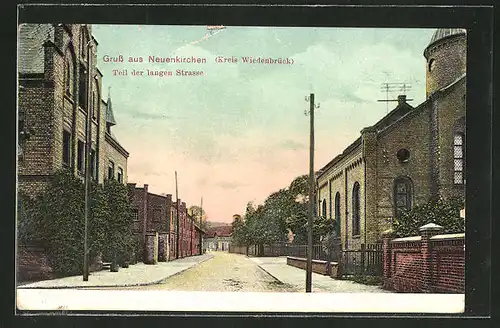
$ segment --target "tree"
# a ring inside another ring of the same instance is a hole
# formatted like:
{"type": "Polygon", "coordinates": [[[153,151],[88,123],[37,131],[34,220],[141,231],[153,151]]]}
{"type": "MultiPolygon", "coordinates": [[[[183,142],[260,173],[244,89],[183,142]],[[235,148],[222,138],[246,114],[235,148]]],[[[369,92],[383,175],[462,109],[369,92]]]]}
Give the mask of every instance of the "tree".
{"type": "Polygon", "coordinates": [[[205,211],[201,207],[196,205],[193,205],[188,208],[188,214],[195,218],[197,223],[201,222],[200,221],[200,216],[202,220],[201,227],[201,228],[206,230],[209,227],[207,221],[207,216],[205,211]]]}

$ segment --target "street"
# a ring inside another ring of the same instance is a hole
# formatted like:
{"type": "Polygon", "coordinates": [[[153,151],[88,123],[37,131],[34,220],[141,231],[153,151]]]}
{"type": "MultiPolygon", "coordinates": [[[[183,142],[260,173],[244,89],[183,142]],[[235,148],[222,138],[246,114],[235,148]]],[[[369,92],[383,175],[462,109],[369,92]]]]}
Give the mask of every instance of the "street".
{"type": "Polygon", "coordinates": [[[154,285],[134,287],[126,287],[127,290],[134,289],[149,290],[156,289],[182,291],[202,291],[225,292],[297,292],[296,288],[292,286],[278,281],[263,270],[254,262],[242,255],[223,252],[211,252],[215,257],[189,269],[166,279],[164,283],[154,285]]]}

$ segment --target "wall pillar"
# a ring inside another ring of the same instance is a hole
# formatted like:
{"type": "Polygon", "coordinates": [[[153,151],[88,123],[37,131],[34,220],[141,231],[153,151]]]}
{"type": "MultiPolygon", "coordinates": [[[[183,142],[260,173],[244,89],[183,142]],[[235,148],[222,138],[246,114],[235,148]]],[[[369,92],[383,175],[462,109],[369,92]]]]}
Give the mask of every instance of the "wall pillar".
{"type": "Polygon", "coordinates": [[[421,237],[421,245],[422,267],[422,284],[421,288],[423,292],[429,293],[433,292],[433,275],[432,273],[433,265],[432,246],[431,248],[430,238],[436,234],[444,228],[433,223],[429,223],[419,228],[419,230],[421,237]]]}
{"type": "Polygon", "coordinates": [[[383,254],[383,284],[384,288],[388,289],[392,289],[391,271],[392,269],[391,265],[392,261],[392,254],[391,241],[393,237],[393,233],[392,229],[388,229],[382,233],[383,243],[383,248],[382,246],[383,254]]]}

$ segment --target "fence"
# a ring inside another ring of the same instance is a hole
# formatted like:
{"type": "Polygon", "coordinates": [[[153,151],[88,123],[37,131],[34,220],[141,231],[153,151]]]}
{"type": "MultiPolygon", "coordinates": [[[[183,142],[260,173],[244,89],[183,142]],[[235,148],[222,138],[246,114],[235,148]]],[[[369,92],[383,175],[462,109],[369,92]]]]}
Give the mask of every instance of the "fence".
{"type": "Polygon", "coordinates": [[[342,250],[342,276],[361,275],[383,276],[383,243],[377,243],[375,244],[361,244],[361,249],[357,250],[342,250]]]}
{"type": "MultiPolygon", "coordinates": [[[[283,243],[281,244],[263,245],[259,247],[258,245],[243,246],[230,245],[229,250],[230,253],[234,253],[243,254],[249,256],[269,257],[286,256],[302,257],[307,258],[307,245],[299,245],[287,243],[283,243]]],[[[335,243],[331,252],[330,252],[322,245],[313,245],[312,252],[312,259],[317,260],[334,261],[338,261],[340,254],[340,243],[335,243]]]]}

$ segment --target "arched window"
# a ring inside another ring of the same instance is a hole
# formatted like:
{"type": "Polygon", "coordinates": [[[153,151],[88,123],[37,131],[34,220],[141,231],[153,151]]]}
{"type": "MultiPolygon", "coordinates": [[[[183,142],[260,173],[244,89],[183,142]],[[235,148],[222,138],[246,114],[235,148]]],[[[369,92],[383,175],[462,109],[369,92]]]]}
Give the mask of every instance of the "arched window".
{"type": "Polygon", "coordinates": [[[395,217],[397,218],[401,217],[402,212],[411,210],[412,204],[412,184],[410,179],[406,177],[400,177],[394,180],[394,209],[395,217]]]}
{"type": "Polygon", "coordinates": [[[68,52],[65,62],[65,91],[67,95],[72,95],[73,93],[73,86],[74,82],[73,77],[73,66],[71,58],[71,56],[68,52]]]}
{"type": "Polygon", "coordinates": [[[358,182],[355,182],[353,189],[352,196],[352,232],[353,236],[361,235],[360,234],[360,186],[358,182]]]}
{"type": "Polygon", "coordinates": [[[323,199],[322,204],[322,215],[320,215],[324,218],[328,217],[327,216],[327,212],[326,214],[327,208],[326,199],[323,199]]]}
{"type": "Polygon", "coordinates": [[[87,34],[84,26],[83,28],[82,26],[81,31],[80,47],[81,53],[81,57],[85,60],[86,60],[87,54],[87,45],[88,41],[87,34]]]}
{"type": "Polygon", "coordinates": [[[97,82],[95,82],[94,85],[92,97],[92,118],[96,121],[99,114],[99,106],[100,102],[99,91],[99,87],[97,82]]]}
{"type": "Polygon", "coordinates": [[[431,59],[428,64],[428,71],[430,72],[434,69],[435,65],[435,59],[431,59]]]}
{"type": "Polygon", "coordinates": [[[338,191],[335,196],[335,212],[336,228],[336,232],[339,237],[340,234],[341,219],[340,202],[340,194],[338,191]]]}

